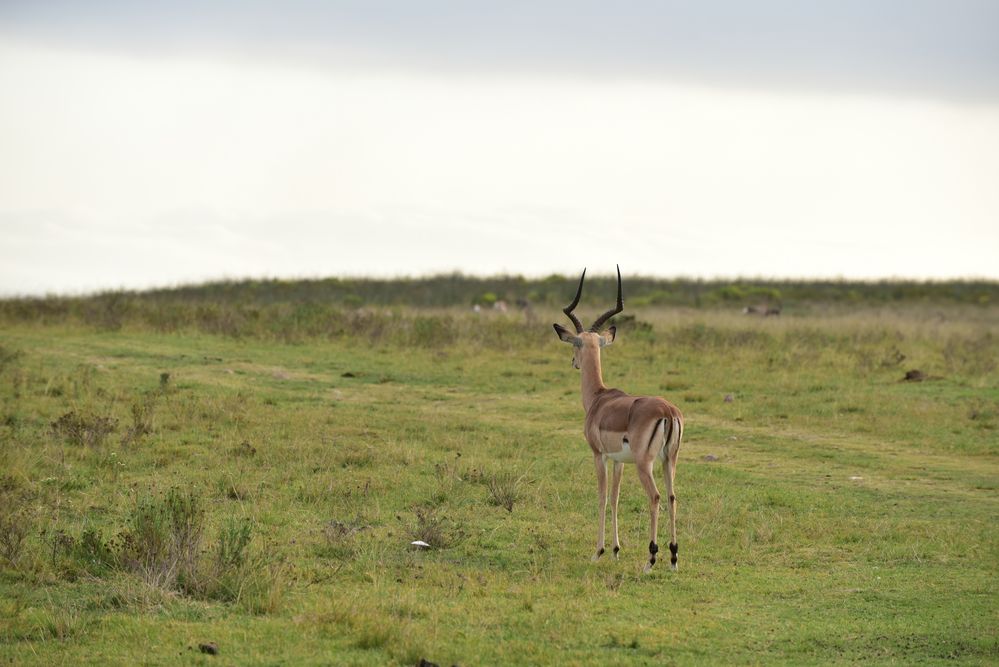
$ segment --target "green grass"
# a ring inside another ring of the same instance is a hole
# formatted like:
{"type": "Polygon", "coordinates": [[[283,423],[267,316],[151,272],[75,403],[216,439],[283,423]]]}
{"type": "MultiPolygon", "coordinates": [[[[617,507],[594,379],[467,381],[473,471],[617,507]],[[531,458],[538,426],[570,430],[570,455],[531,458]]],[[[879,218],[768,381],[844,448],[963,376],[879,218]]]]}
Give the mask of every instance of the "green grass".
{"type": "Polygon", "coordinates": [[[680,571],[660,567],[645,577],[647,506],[633,471],[626,469],[621,501],[622,559],[589,563],[595,539],[595,483],[570,352],[549,329],[555,310],[526,325],[522,315],[394,312],[384,322],[410,328],[408,336],[301,336],[283,344],[263,333],[236,339],[181,330],[167,335],[128,320],[118,332],[84,324],[8,324],[0,336],[0,661],[22,664],[416,664],[422,657],[440,664],[722,664],[948,663],[993,664],[999,660],[999,532],[999,312],[993,307],[902,306],[859,313],[812,312],[763,320],[690,310],[643,310],[604,354],[605,380],[630,392],[663,394],[682,407],[688,422],[677,475],[680,571]],[[156,568],[140,567],[134,538],[141,531],[163,541],[156,568]],[[173,561],[169,545],[194,544],[197,550],[173,561]],[[900,381],[914,367],[930,376],[922,383],[900,381]],[[218,657],[198,651],[208,641],[219,645],[218,657]],[[424,552],[408,547],[415,538],[434,545],[424,552]]]}

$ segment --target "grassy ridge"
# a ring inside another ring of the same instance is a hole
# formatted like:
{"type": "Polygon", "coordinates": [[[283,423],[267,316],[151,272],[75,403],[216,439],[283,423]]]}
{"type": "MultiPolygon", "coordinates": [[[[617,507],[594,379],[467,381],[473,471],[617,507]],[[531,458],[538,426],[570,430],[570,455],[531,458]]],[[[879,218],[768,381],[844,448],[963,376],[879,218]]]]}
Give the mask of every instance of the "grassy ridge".
{"type": "Polygon", "coordinates": [[[604,359],[606,381],[635,392],[663,394],[681,405],[689,424],[678,473],[680,573],[661,569],[642,577],[648,510],[632,470],[621,493],[623,558],[589,564],[595,533],[595,481],[581,430],[577,377],[549,326],[558,310],[539,306],[534,314],[335,308],[344,317],[370,318],[333,332],[277,321],[298,307],[275,302],[234,332],[205,333],[188,323],[163,332],[130,315],[111,328],[58,317],[47,325],[11,316],[0,335],[0,570],[0,659],[39,664],[59,662],[297,664],[414,664],[424,657],[443,664],[837,663],[863,661],[990,663],[999,658],[994,583],[999,572],[997,433],[999,429],[999,313],[991,306],[933,305],[755,319],[704,309],[638,309],[604,359]],[[913,367],[929,377],[923,382],[899,381],[913,367]],[[219,658],[201,655],[198,645],[217,643],[219,658]],[[421,553],[407,546],[415,538],[435,546],[421,553]]]}
{"type": "MultiPolygon", "coordinates": [[[[81,297],[49,297],[0,300],[0,318],[17,319],[52,318],[92,314],[102,310],[124,316],[128,311],[223,305],[265,307],[277,304],[319,305],[350,309],[366,306],[408,306],[420,308],[466,307],[475,304],[490,306],[501,299],[511,306],[552,306],[564,303],[579,277],[552,275],[538,280],[517,276],[474,277],[455,273],[414,279],[364,279],[360,278],[232,280],[143,291],[112,291],[81,297]]],[[[809,304],[841,304],[853,307],[905,303],[968,304],[984,306],[999,303],[999,282],[982,280],[926,281],[896,280],[864,281],[673,279],[627,276],[626,297],[630,306],[664,306],[704,308],[783,303],[793,308],[807,308],[809,304]]],[[[603,295],[612,302],[616,287],[616,277],[590,274],[587,279],[587,297],[598,299],[603,295]]]]}
{"type": "MultiPolygon", "coordinates": [[[[453,274],[413,280],[326,279],[322,280],[242,280],[138,292],[116,291],[80,297],[0,298],[0,325],[34,324],[90,327],[99,331],[118,331],[124,327],[161,333],[201,333],[237,338],[252,337],[293,343],[312,339],[345,340],[361,337],[374,344],[387,343],[432,347],[475,338],[477,329],[455,314],[473,306],[481,310],[521,313],[521,321],[532,327],[559,310],[576,285],[576,278],[555,275],[539,280],[510,277],[477,278],[453,274]]],[[[999,283],[986,281],[915,282],[779,281],[715,281],[639,278],[627,280],[626,301],[628,309],[659,311],[737,312],[746,307],[770,307],[791,315],[823,316],[877,310],[905,310],[911,317],[919,307],[925,317],[940,318],[943,307],[951,316],[981,320],[999,300],[999,283]]],[[[617,281],[611,277],[591,276],[587,279],[587,299],[594,303],[613,304],[617,281]]],[[[521,338],[509,325],[518,320],[499,319],[495,323],[506,337],[521,338]]]]}
{"type": "MultiPolygon", "coordinates": [[[[574,286],[578,277],[553,275],[540,279],[528,279],[518,276],[477,277],[458,274],[448,274],[418,279],[385,280],[336,278],[317,280],[259,280],[229,281],[144,292],[143,297],[151,300],[254,303],[328,303],[351,306],[366,305],[409,305],[419,307],[453,307],[476,303],[490,305],[497,299],[507,300],[511,306],[519,301],[547,305],[560,304],[566,299],[566,285],[574,286]]],[[[890,280],[866,282],[854,281],[739,280],[668,279],[629,276],[627,280],[628,298],[635,305],[710,306],[756,300],[802,302],[869,304],[918,301],[981,304],[995,303],[999,295],[999,283],[992,281],[916,281],[890,280]]],[[[613,296],[616,288],[616,277],[591,274],[587,278],[588,294],[613,296]]]]}

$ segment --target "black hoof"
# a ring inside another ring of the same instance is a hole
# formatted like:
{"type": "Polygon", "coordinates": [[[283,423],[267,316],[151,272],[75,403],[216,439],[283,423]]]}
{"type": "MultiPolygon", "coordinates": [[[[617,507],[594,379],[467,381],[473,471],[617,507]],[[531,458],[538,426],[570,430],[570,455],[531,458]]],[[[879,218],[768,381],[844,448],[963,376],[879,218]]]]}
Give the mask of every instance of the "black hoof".
{"type": "Polygon", "coordinates": [[[649,561],[651,565],[654,565],[656,561],[656,555],[659,549],[657,544],[654,542],[650,542],[649,547],[650,557],[649,561]]]}
{"type": "Polygon", "coordinates": [[[674,565],[678,562],[677,561],[678,545],[675,543],[669,543],[669,547],[671,554],[671,564],[674,565]]]}
{"type": "Polygon", "coordinates": [[[620,547],[619,546],[615,546],[613,549],[613,551],[615,558],[618,556],[620,549],[620,547]]]}

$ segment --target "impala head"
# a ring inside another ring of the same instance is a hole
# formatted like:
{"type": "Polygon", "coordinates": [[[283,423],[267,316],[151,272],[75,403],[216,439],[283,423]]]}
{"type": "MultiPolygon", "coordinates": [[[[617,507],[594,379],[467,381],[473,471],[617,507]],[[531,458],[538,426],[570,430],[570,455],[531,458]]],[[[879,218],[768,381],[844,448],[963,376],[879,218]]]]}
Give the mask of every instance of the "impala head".
{"type": "Polygon", "coordinates": [[[589,328],[584,330],[582,322],[572,313],[580,300],[585,274],[585,269],[582,273],[574,300],[563,311],[575,327],[575,333],[558,324],[552,325],[561,340],[574,346],[574,353],[572,363],[573,367],[577,369],[581,367],[581,355],[588,353],[599,353],[599,349],[612,343],[616,335],[616,327],[612,326],[601,332],[600,328],[609,319],[623,310],[622,287],[620,271],[617,267],[618,288],[617,303],[615,307],[607,311],[595,320],[589,328]]]}

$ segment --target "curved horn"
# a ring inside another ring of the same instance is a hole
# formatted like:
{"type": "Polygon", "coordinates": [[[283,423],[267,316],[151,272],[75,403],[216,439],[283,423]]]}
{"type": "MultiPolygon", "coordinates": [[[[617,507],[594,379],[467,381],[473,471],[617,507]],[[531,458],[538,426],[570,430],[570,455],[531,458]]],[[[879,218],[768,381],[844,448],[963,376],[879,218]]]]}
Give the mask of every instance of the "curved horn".
{"type": "Polygon", "coordinates": [[[578,289],[574,299],[563,311],[566,316],[571,320],[575,327],[577,334],[582,333],[584,329],[582,324],[578,318],[572,312],[578,304],[580,298],[586,271],[584,267],[579,283],[578,289]]]}
{"type": "Polygon", "coordinates": [[[592,331],[596,331],[609,319],[623,310],[622,284],[620,270],[618,264],[617,268],[618,290],[616,307],[607,311],[602,315],[591,325],[590,330],[592,331]]]}

